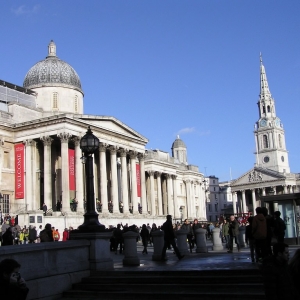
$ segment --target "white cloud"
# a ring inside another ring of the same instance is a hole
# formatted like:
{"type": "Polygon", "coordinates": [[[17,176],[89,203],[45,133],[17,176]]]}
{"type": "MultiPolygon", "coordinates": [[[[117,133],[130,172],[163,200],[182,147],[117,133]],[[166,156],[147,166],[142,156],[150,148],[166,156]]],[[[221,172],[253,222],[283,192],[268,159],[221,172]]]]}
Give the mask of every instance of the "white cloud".
{"type": "Polygon", "coordinates": [[[177,135],[187,134],[190,133],[195,132],[195,127],[189,127],[181,129],[177,132],[177,135]]]}
{"type": "Polygon", "coordinates": [[[26,5],[22,5],[16,8],[12,8],[12,12],[16,15],[18,16],[28,14],[32,14],[37,13],[40,7],[40,5],[35,5],[31,8],[26,7],[26,5]]]}

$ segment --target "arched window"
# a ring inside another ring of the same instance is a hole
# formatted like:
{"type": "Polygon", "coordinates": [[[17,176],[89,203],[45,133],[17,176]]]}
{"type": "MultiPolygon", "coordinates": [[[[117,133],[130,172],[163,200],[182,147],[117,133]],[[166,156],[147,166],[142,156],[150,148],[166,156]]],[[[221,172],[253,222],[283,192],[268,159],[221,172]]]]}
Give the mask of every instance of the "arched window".
{"type": "Polygon", "coordinates": [[[279,134],[278,137],[279,147],[282,148],[282,141],[281,134],[279,134]]]}
{"type": "Polygon", "coordinates": [[[267,108],[267,112],[270,113],[270,106],[268,104],[267,108]]]}
{"type": "Polygon", "coordinates": [[[269,148],[268,138],[267,135],[263,135],[263,144],[264,148],[269,148]]]}
{"type": "Polygon", "coordinates": [[[267,113],[266,112],[264,104],[262,108],[263,108],[263,113],[267,113]]]}
{"type": "Polygon", "coordinates": [[[52,104],[54,109],[57,109],[58,107],[58,93],[56,92],[54,92],[52,96],[52,104]]]}
{"type": "Polygon", "coordinates": [[[78,96],[76,95],[75,94],[74,107],[75,112],[78,112],[78,96]]]}

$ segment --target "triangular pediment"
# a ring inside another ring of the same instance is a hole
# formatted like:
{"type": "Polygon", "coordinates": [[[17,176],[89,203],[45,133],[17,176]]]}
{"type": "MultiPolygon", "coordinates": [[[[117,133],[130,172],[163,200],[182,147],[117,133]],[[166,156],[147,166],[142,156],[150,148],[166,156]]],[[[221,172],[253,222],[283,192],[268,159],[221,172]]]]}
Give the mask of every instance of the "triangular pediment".
{"type": "Polygon", "coordinates": [[[79,119],[83,121],[93,125],[99,128],[100,129],[104,129],[105,131],[113,133],[118,134],[136,139],[143,140],[146,144],[149,140],[128,126],[117,119],[113,117],[107,116],[101,116],[85,115],[81,115],[79,119]]]}
{"type": "Polygon", "coordinates": [[[278,180],[282,180],[286,179],[286,176],[282,173],[274,171],[269,169],[257,167],[254,167],[254,168],[248,171],[241,176],[237,179],[233,181],[231,185],[232,187],[236,186],[245,185],[249,185],[262,182],[274,181],[278,180]]]}

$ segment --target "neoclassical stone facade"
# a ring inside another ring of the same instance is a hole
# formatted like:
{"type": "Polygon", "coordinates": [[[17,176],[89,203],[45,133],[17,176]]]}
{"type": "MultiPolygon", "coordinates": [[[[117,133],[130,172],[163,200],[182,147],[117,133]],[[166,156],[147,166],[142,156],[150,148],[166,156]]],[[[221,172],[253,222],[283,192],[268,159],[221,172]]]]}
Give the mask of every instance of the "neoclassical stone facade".
{"type": "Polygon", "coordinates": [[[79,142],[89,126],[100,141],[99,151],[94,154],[94,171],[95,205],[99,213],[100,222],[106,225],[115,225],[119,222],[141,224],[145,222],[163,222],[166,214],[172,214],[175,218],[206,219],[204,190],[202,184],[203,176],[196,166],[188,165],[185,145],[178,137],[172,145],[172,155],[162,151],[146,151],[147,138],[113,117],[90,115],[85,115],[83,111],[83,94],[79,77],[73,68],[56,56],[56,45],[52,40],[48,47],[48,55],[44,61],[40,61],[30,69],[25,78],[23,88],[0,80],[0,181],[3,200],[2,211],[18,215],[20,224],[38,225],[36,217],[34,222],[28,222],[28,216],[41,215],[41,208],[44,202],[49,210],[42,222],[54,223],[60,229],[70,226],[76,227],[82,223],[85,206],[85,184],[84,167],[79,142]],[[72,211],[70,201],[75,198],[78,202],[77,211],[72,211]],[[16,156],[16,146],[19,146],[20,158],[16,156]],[[61,202],[61,210],[57,211],[57,201],[61,202]]]}

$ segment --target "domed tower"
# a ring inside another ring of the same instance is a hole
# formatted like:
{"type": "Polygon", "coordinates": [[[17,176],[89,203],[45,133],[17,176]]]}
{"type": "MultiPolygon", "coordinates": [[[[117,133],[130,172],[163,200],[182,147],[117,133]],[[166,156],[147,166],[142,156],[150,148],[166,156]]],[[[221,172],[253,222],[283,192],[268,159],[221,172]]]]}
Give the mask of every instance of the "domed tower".
{"type": "Polygon", "coordinates": [[[37,94],[37,106],[47,112],[68,112],[78,114],[83,114],[83,92],[81,88],[81,83],[78,75],[74,69],[67,63],[59,59],[56,55],[56,46],[52,39],[48,46],[48,56],[43,60],[35,64],[27,73],[22,87],[34,90],[37,94]]]}
{"type": "Polygon", "coordinates": [[[185,143],[179,138],[179,134],[174,142],[173,141],[172,148],[172,156],[177,159],[180,163],[188,165],[187,158],[187,149],[185,143]]]}

